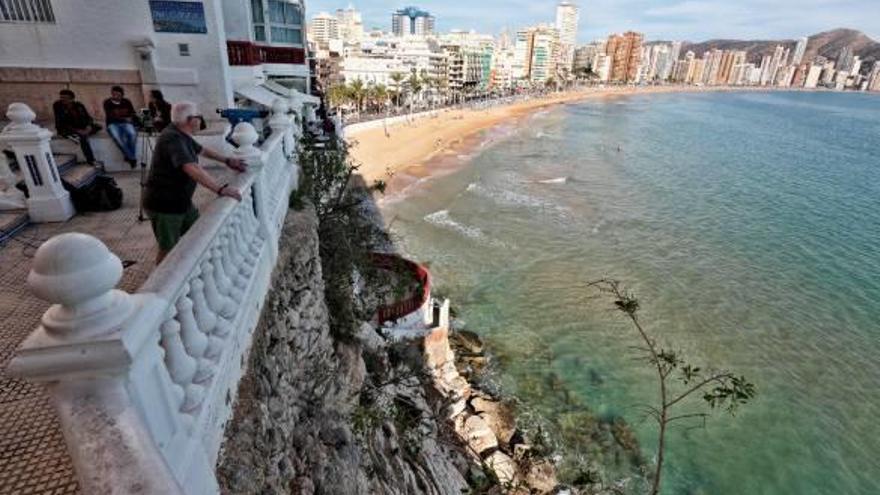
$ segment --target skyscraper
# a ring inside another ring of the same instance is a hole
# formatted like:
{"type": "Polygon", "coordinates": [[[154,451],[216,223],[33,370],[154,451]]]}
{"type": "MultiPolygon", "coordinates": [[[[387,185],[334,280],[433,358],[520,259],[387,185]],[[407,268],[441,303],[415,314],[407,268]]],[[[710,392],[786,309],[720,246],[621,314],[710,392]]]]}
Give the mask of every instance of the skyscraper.
{"type": "Polygon", "coordinates": [[[614,82],[632,82],[636,81],[640,64],[642,43],[644,36],[640,33],[630,31],[623,34],[613,34],[609,36],[606,48],[606,52],[611,58],[611,63],[610,80],[614,82]]]}
{"type": "Polygon", "coordinates": [[[563,1],[558,4],[556,12],[556,28],[559,32],[559,63],[564,69],[571,70],[573,66],[579,18],[579,9],[574,3],[567,1],[563,1]]]}
{"type": "Polygon", "coordinates": [[[792,61],[792,65],[800,65],[804,57],[807,47],[808,42],[808,38],[802,37],[798,42],[796,47],[792,61]]]}
{"type": "Polygon", "coordinates": [[[435,17],[429,13],[417,7],[410,6],[399,10],[392,14],[392,30],[394,35],[399,36],[423,36],[433,34],[435,29],[435,17]]]}
{"type": "Polygon", "coordinates": [[[836,66],[837,70],[842,71],[849,71],[852,67],[854,59],[854,54],[852,50],[848,45],[842,49],[840,54],[837,59],[836,66]]]}
{"type": "Polygon", "coordinates": [[[355,9],[351,4],[345,9],[337,9],[336,14],[339,25],[339,34],[342,40],[348,43],[356,43],[362,40],[364,32],[361,13],[355,9]]]}
{"type": "Polygon", "coordinates": [[[516,80],[523,80],[528,78],[531,70],[532,51],[535,28],[525,28],[517,31],[514,44],[514,55],[512,65],[512,77],[516,80]]]}
{"type": "Polygon", "coordinates": [[[339,40],[339,26],[338,19],[334,16],[326,12],[322,12],[313,17],[308,27],[308,34],[309,40],[321,46],[326,47],[330,40],[339,40]]]}
{"type": "Polygon", "coordinates": [[[555,77],[557,71],[557,67],[559,43],[559,31],[554,27],[546,25],[542,25],[535,28],[532,40],[531,61],[529,78],[532,83],[542,84],[555,77]]]}

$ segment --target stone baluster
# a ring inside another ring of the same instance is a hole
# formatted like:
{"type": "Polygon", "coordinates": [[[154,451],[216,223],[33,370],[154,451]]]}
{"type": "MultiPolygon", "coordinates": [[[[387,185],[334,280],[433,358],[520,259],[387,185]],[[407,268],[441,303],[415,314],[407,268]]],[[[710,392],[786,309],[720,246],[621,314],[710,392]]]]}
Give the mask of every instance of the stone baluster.
{"type": "Polygon", "coordinates": [[[181,326],[181,335],[186,352],[197,361],[197,370],[192,382],[198,384],[205,384],[213,375],[212,363],[205,357],[209,342],[207,336],[200,331],[194,313],[194,304],[191,297],[192,291],[191,283],[187,283],[184,288],[182,294],[176,302],[176,307],[178,314],[177,318],[181,326]]]}
{"type": "Polygon", "coordinates": [[[50,146],[51,132],[34,124],[35,114],[25,103],[11,103],[8,108],[6,115],[12,123],[6,126],[0,134],[0,147],[9,146],[15,154],[28,188],[29,197],[27,203],[29,218],[35,222],[64,222],[76,213],[69,194],[64,188],[50,146]]]}
{"type": "Polygon", "coordinates": [[[235,315],[236,310],[234,301],[225,295],[220,288],[221,283],[216,265],[216,242],[215,246],[211,248],[206,259],[203,262],[201,268],[205,278],[205,295],[209,306],[222,320],[231,320],[235,315]]]}
{"type": "Polygon", "coordinates": [[[230,297],[239,302],[246,287],[246,280],[239,269],[244,262],[244,257],[239,248],[239,241],[238,239],[240,232],[236,224],[240,223],[236,214],[230,217],[227,233],[221,238],[220,246],[221,250],[220,261],[223,273],[228,280],[228,285],[226,286],[230,292],[230,297]]]}
{"type": "Polygon", "coordinates": [[[183,494],[182,490],[165,460],[159,446],[163,441],[152,436],[153,432],[174,430],[175,415],[165,415],[159,408],[174,401],[175,393],[164,366],[156,330],[166,313],[167,303],[154,295],[129,295],[114,288],[123,274],[122,262],[96,238],[82,234],[69,233],[51,238],[37,249],[27,286],[39,297],[52,303],[35,332],[22,344],[8,368],[11,375],[46,383],[59,415],[63,433],[84,493],[119,494],[183,494]],[[157,419],[141,416],[153,412],[157,419]]]}
{"type": "Polygon", "coordinates": [[[216,314],[211,311],[206,300],[204,292],[204,283],[202,279],[201,269],[197,268],[190,283],[192,289],[190,295],[193,301],[193,314],[197,323],[199,331],[209,340],[204,354],[206,358],[215,363],[218,361],[223,350],[223,341],[215,335],[218,322],[218,318],[216,314]]]}
{"type": "Polygon", "coordinates": [[[272,103],[272,115],[268,122],[273,134],[277,133],[283,135],[282,148],[284,158],[289,158],[293,153],[295,149],[294,137],[292,131],[293,124],[289,105],[284,99],[278,98],[272,103]]]}
{"type": "Polygon", "coordinates": [[[200,406],[204,398],[204,388],[194,382],[198,366],[197,361],[186,352],[181,335],[181,326],[175,318],[176,309],[172,308],[170,315],[163,323],[160,329],[162,337],[162,346],[165,351],[165,362],[171,378],[183,393],[183,398],[176,403],[182,413],[190,414],[200,406]]]}
{"type": "MultiPolygon", "coordinates": [[[[235,215],[234,229],[232,239],[234,243],[237,267],[245,280],[249,277],[249,269],[255,258],[250,247],[253,242],[257,241],[260,234],[254,227],[253,216],[251,212],[243,208],[237,211],[235,215]]],[[[243,199],[246,201],[252,201],[252,191],[248,191],[243,199]]]]}
{"type": "Polygon", "coordinates": [[[212,249],[212,258],[215,269],[215,278],[217,282],[218,291],[233,302],[240,300],[242,293],[238,290],[232,277],[232,273],[229,268],[230,263],[229,256],[229,239],[232,229],[230,223],[233,219],[230,219],[220,232],[218,241],[212,249]]]}

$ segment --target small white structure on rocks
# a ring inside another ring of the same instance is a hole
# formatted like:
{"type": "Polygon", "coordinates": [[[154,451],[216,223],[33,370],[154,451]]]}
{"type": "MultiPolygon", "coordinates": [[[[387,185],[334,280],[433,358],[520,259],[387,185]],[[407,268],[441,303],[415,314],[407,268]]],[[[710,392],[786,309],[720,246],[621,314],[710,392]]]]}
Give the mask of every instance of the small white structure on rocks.
{"type": "Polygon", "coordinates": [[[30,219],[35,222],[60,222],[68,220],[76,213],[69,194],[64,188],[50,146],[51,132],[34,124],[35,114],[25,103],[11,103],[6,114],[11,122],[0,133],[0,148],[11,148],[15,154],[28,188],[29,197],[26,202],[30,219]]]}

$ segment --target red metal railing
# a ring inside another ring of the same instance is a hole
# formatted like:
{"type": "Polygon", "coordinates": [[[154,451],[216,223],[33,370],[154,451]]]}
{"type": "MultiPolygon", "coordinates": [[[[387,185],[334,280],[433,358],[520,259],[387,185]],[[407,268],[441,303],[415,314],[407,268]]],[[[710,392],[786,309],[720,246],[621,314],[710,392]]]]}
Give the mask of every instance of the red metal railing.
{"type": "Polygon", "coordinates": [[[233,66],[242,66],[259,65],[259,54],[256,45],[247,41],[227,41],[227,49],[229,61],[229,64],[233,66]]]}
{"type": "Polygon", "coordinates": [[[412,274],[419,284],[419,289],[409,297],[400,301],[379,307],[377,313],[378,322],[381,325],[388,321],[398,320],[416,311],[428,302],[431,292],[431,279],[430,272],[421,265],[396,255],[381,253],[373,253],[371,257],[375,266],[381,269],[402,273],[412,274]]]}
{"type": "Polygon", "coordinates": [[[301,48],[260,45],[247,41],[233,41],[229,40],[227,44],[228,59],[231,66],[251,66],[265,63],[282,64],[305,64],[305,50],[301,48]]]}

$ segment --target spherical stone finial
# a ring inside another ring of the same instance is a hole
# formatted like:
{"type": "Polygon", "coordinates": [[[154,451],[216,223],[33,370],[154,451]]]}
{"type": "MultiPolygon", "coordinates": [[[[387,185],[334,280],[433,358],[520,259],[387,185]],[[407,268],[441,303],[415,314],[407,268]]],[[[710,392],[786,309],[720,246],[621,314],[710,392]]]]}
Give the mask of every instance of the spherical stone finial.
{"type": "Polygon", "coordinates": [[[286,101],[282,98],[276,98],[272,104],[272,115],[285,115],[290,111],[290,107],[286,101]]]}
{"type": "Polygon", "coordinates": [[[4,131],[7,130],[21,130],[34,128],[38,127],[32,123],[36,117],[35,112],[27,105],[24,103],[16,102],[10,104],[7,109],[6,116],[11,122],[4,131]]]}
{"type": "Polygon", "coordinates": [[[250,123],[242,122],[236,125],[231,137],[235,143],[239,145],[239,147],[244,149],[251,148],[258,141],[259,136],[254,127],[250,123]]]}
{"type": "Polygon", "coordinates": [[[54,237],[42,244],[37,251],[32,269],[28,276],[28,285],[37,297],[55,304],[46,311],[41,320],[43,328],[56,338],[67,340],[89,339],[109,334],[120,329],[134,311],[134,302],[128,294],[114,288],[121,278],[123,269],[121,261],[100,240],[88,235],[76,233],[68,233],[54,237]]]}
{"type": "Polygon", "coordinates": [[[28,277],[28,286],[37,297],[50,302],[67,306],[73,306],[96,298],[113,290],[122,277],[123,268],[120,259],[114,254],[98,239],[89,235],[77,233],[67,233],[53,237],[41,245],[36,253],[33,266],[28,277]]]}

